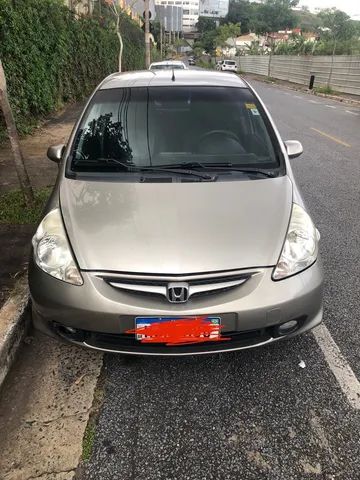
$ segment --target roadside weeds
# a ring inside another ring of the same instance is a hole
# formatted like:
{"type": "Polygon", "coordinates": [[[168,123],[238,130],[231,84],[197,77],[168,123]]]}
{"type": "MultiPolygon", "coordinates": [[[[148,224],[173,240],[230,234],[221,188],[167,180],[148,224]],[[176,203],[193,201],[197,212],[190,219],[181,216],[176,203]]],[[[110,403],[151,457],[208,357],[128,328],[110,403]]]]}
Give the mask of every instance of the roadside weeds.
{"type": "Polygon", "coordinates": [[[84,433],[82,441],[82,452],[81,459],[75,473],[74,480],[86,480],[85,473],[86,464],[90,460],[93,450],[97,426],[100,413],[104,400],[104,388],[105,378],[103,370],[101,370],[94,391],[92,405],[89,414],[89,418],[84,433]]]}

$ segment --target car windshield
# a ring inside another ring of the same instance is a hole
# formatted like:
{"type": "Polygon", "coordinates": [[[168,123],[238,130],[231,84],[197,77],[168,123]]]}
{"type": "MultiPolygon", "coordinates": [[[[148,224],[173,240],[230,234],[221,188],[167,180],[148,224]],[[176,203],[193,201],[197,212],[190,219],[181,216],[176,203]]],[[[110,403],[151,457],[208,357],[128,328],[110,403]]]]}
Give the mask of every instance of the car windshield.
{"type": "Polygon", "coordinates": [[[235,61],[225,61],[225,64],[228,65],[235,65],[235,61]]]}
{"type": "Polygon", "coordinates": [[[170,166],[185,163],[211,164],[253,168],[277,168],[281,159],[271,126],[261,106],[250,90],[245,88],[223,87],[206,87],[173,86],[169,87],[140,87],[99,90],[92,99],[83,117],[74,141],[71,156],[71,170],[80,172],[118,171],[129,165],[140,167],[170,166]]]}
{"type": "Polygon", "coordinates": [[[153,65],[149,68],[152,70],[161,70],[180,69],[184,69],[184,65],[178,64],[162,64],[160,65],[153,65]]]}

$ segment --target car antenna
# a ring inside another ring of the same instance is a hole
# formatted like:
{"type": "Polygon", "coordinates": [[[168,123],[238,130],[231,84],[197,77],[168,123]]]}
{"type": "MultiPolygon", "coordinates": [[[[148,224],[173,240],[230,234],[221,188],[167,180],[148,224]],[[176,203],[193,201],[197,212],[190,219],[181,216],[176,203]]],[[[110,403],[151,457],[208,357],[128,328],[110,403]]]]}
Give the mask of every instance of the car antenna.
{"type": "Polygon", "coordinates": [[[174,81],[175,81],[175,78],[174,67],[172,67],[172,76],[171,80],[174,81]]]}

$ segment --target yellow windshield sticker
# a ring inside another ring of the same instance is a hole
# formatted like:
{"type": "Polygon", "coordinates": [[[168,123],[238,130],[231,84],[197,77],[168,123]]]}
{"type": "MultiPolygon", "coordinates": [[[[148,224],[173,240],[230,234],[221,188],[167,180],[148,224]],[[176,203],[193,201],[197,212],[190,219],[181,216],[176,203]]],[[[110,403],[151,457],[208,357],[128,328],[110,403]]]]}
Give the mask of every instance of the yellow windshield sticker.
{"type": "Polygon", "coordinates": [[[253,103],[245,103],[245,107],[250,110],[256,109],[256,105],[253,103]]]}

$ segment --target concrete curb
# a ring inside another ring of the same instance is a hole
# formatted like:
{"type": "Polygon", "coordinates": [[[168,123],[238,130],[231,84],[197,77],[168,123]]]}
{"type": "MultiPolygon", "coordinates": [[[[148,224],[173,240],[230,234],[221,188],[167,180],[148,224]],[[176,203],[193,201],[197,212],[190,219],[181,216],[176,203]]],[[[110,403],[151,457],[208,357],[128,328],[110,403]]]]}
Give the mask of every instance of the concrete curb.
{"type": "Polygon", "coordinates": [[[16,284],[10,296],[0,310],[0,389],[15,357],[18,348],[26,332],[28,324],[25,314],[29,299],[27,276],[23,276],[16,284]]]}
{"type": "Polygon", "coordinates": [[[327,98],[338,101],[342,103],[352,104],[355,105],[360,106],[360,100],[344,97],[337,95],[330,94],[326,94],[314,91],[314,95],[317,96],[325,98],[327,98]]]}

